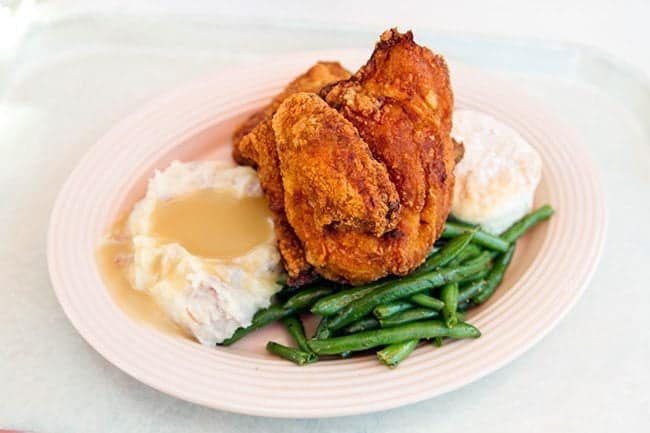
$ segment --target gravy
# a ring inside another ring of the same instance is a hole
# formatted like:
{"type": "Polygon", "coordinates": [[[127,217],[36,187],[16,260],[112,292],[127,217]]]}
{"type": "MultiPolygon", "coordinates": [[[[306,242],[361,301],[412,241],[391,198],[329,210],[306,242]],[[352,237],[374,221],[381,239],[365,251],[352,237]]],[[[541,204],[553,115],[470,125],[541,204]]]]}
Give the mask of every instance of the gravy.
{"type": "Polygon", "coordinates": [[[149,294],[133,289],[127,277],[127,264],[133,254],[130,241],[107,240],[99,247],[96,253],[96,257],[102,278],[109,290],[111,296],[120,309],[137,322],[144,323],[160,331],[173,335],[189,337],[185,331],[176,325],[158,305],[149,294]]]}
{"type": "MultiPolygon", "coordinates": [[[[158,203],[151,217],[151,235],[159,238],[164,243],[178,243],[192,254],[206,258],[231,259],[245,254],[257,245],[268,241],[272,233],[271,215],[264,197],[255,198],[249,197],[239,198],[230,193],[211,189],[205,189],[158,203]]],[[[128,268],[133,254],[132,241],[125,231],[128,215],[115,222],[109,231],[109,238],[102,243],[95,254],[101,275],[112,297],[118,306],[131,318],[168,334],[191,338],[185,330],[175,324],[149,294],[133,289],[127,276],[128,268]]]]}
{"type": "Polygon", "coordinates": [[[212,189],[204,189],[162,202],[158,202],[151,219],[151,235],[160,238],[166,243],[177,243],[181,245],[193,255],[208,258],[228,259],[244,255],[256,246],[268,240],[272,229],[268,221],[271,215],[264,197],[249,197],[239,198],[231,193],[212,189]]]}

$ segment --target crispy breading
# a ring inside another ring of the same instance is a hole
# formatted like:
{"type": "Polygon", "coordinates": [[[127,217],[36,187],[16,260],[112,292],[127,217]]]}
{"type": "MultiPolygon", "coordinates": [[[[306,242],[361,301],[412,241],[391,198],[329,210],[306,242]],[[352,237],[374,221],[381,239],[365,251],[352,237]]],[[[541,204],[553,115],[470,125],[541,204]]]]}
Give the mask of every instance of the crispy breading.
{"type": "Polygon", "coordinates": [[[302,92],[308,92],[317,93],[326,85],[349,78],[351,74],[337,62],[319,61],[305,72],[297,77],[284,88],[282,92],[275,96],[269,104],[259,111],[255,112],[244,121],[235,131],[232,138],[233,146],[233,157],[235,161],[243,165],[247,165],[256,166],[255,159],[251,159],[252,154],[260,153],[256,149],[250,147],[254,145],[247,140],[244,140],[245,136],[253,131],[260,124],[266,122],[270,124],[271,118],[281,103],[289,96],[295,93],[302,92]]]}
{"type": "Polygon", "coordinates": [[[295,79],[263,109],[250,116],[233,134],[233,157],[238,163],[256,168],[263,188],[269,202],[273,217],[278,246],[282,256],[285,268],[289,276],[289,282],[294,285],[301,285],[313,280],[316,276],[306,259],[302,245],[287,220],[284,209],[284,193],[275,142],[275,138],[271,125],[272,116],[285,98],[297,92],[319,92],[323,86],[337,81],[349,78],[350,73],[337,62],[319,62],[295,79]]]}
{"type": "Polygon", "coordinates": [[[369,61],[352,77],[326,86],[319,92],[325,103],[314,95],[280,95],[258,119],[263,119],[235,145],[242,151],[238,160],[256,166],[276,219],[280,249],[288,272],[295,285],[308,280],[310,266],[327,279],[359,284],[375,280],[390,274],[405,275],[421,264],[443,227],[450,208],[453,190],[455,159],[462,155],[462,144],[456,146],[450,138],[453,104],[453,98],[447,65],[442,57],[414,43],[411,32],[401,34],[393,29],[383,33],[369,61]],[[271,126],[268,120],[270,111],[276,112],[271,126]]]}
{"type": "MultiPolygon", "coordinates": [[[[365,233],[352,233],[344,231],[323,233],[320,239],[326,246],[328,262],[317,270],[329,278],[346,280],[356,284],[380,278],[388,274],[405,275],[421,264],[442,229],[450,208],[453,189],[453,174],[456,153],[450,137],[453,105],[453,98],[447,65],[443,58],[414,43],[411,32],[401,34],[394,30],[389,30],[382,35],[370,60],[350,79],[325,87],[321,92],[327,103],[336,109],[353,124],[375,158],[385,165],[400,197],[400,211],[396,229],[380,237],[365,233]]],[[[301,236],[309,262],[310,252],[309,245],[301,236]]],[[[312,234],[313,244],[317,244],[317,234],[312,234]]]]}
{"type": "MultiPolygon", "coordinates": [[[[374,159],[367,145],[359,136],[353,125],[316,95],[308,93],[298,93],[284,100],[274,115],[273,121],[285,199],[285,209],[289,222],[309,252],[314,249],[308,245],[312,232],[345,231],[367,233],[378,238],[395,228],[399,206],[399,198],[394,185],[390,180],[385,166],[374,159]],[[307,224],[311,227],[305,230],[303,224],[307,224]]],[[[309,260],[314,266],[320,265],[309,260]]]]}

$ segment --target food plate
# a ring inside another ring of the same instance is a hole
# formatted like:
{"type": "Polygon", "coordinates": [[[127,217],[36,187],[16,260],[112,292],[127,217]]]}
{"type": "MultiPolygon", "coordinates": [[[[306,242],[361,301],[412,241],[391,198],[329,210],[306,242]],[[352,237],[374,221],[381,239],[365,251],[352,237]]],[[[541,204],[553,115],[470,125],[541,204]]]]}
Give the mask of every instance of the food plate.
{"type": "Polygon", "coordinates": [[[51,279],[58,298],[69,319],[90,345],[118,368],[144,383],[179,398],[218,409],[254,415],[300,418],[350,415],[387,409],[426,399],[463,386],[495,370],[530,348],[565,315],[583,292],[594,271],[603,246],[607,222],[601,186],[584,147],[562,122],[511,84],[474,69],[452,63],[451,72],[457,107],[484,111],[514,128],[540,153],[544,166],[535,205],[551,202],[557,213],[550,221],[535,228],[518,243],[518,250],[499,290],[487,303],[471,312],[468,321],[483,331],[481,339],[451,342],[440,348],[428,345],[417,350],[399,368],[388,370],[371,355],[328,361],[302,367],[274,358],[263,349],[269,339],[285,343],[290,341],[281,326],[271,326],[229,347],[206,347],[189,340],[163,334],[128,318],[115,304],[101,280],[94,253],[111,222],[145,193],[146,181],[156,169],[164,168],[174,159],[186,160],[229,157],[230,134],[239,122],[264,104],[294,77],[319,60],[339,60],[352,70],[365,62],[367,50],[302,53],[261,65],[223,70],[162,97],[122,121],[93,146],[67,180],[53,209],[48,236],[48,257],[51,279]]]}

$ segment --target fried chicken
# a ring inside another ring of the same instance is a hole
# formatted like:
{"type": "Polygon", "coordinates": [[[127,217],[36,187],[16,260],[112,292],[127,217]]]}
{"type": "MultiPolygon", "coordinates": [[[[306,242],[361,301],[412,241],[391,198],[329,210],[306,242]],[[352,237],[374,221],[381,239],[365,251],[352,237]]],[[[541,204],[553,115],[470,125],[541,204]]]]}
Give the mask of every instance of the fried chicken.
{"type": "Polygon", "coordinates": [[[285,215],[284,202],[284,189],[280,172],[274,133],[271,126],[271,119],[279,105],[289,96],[298,92],[319,92],[323,86],[350,77],[350,73],[337,62],[318,62],[306,72],[295,79],[263,109],[249,117],[233,134],[233,159],[243,165],[250,165],[257,169],[264,192],[268,199],[273,218],[278,245],[291,285],[301,285],[312,281],[316,276],[311,265],[307,262],[301,241],[297,238],[285,215]]]}
{"type": "Polygon", "coordinates": [[[326,85],[349,78],[351,74],[337,62],[331,62],[319,61],[304,73],[294,79],[280,94],[276,95],[270,103],[260,111],[254,113],[237,128],[233,134],[233,157],[238,164],[257,166],[255,155],[260,153],[255,144],[244,138],[259,125],[266,122],[270,125],[271,118],[283,100],[294,93],[303,92],[317,93],[326,85]]]}
{"type": "Polygon", "coordinates": [[[276,105],[272,125],[265,119],[241,139],[242,161],[254,160],[274,212],[280,213],[293,236],[288,242],[280,227],[278,232],[279,244],[290,278],[299,283],[309,265],[327,279],[357,284],[369,282],[390,274],[405,275],[421,264],[443,227],[451,204],[455,158],[462,153],[462,146],[454,146],[450,137],[453,99],[447,66],[443,58],[414,43],[411,32],[402,34],[390,29],[382,35],[369,61],[353,77],[325,86],[320,92],[321,99],[312,94],[279,95],[285,100],[276,105]],[[256,152],[245,150],[254,147],[256,152]]]}
{"type": "MultiPolygon", "coordinates": [[[[335,110],[327,105],[318,95],[307,93],[298,93],[283,101],[273,118],[273,123],[285,197],[285,210],[289,222],[300,239],[308,239],[312,231],[343,231],[367,233],[377,238],[396,228],[399,199],[395,186],[390,180],[385,166],[374,159],[367,145],[360,137],[355,127],[335,110]],[[304,228],[306,224],[311,225],[309,229],[304,228]]],[[[306,245],[307,252],[315,250],[306,245]]]]}
{"type": "Polygon", "coordinates": [[[373,261],[361,271],[356,267],[361,265],[360,257],[348,266],[344,265],[347,251],[332,250],[330,260],[338,262],[336,268],[350,268],[340,275],[352,282],[368,281],[371,274],[376,279],[387,274],[405,275],[421,264],[432,245],[441,232],[450,208],[453,190],[453,172],[456,154],[450,135],[452,122],[453,98],[447,65],[442,57],[435,55],[429,50],[414,43],[412,33],[401,34],[393,29],[383,33],[369,61],[351,79],[325,87],[320,93],[329,105],[335,108],[354,125],[376,159],[384,164],[399,194],[401,206],[397,229],[379,239],[361,236],[344,243],[364,251],[370,259],[381,253],[384,261],[375,266],[373,261]]]}

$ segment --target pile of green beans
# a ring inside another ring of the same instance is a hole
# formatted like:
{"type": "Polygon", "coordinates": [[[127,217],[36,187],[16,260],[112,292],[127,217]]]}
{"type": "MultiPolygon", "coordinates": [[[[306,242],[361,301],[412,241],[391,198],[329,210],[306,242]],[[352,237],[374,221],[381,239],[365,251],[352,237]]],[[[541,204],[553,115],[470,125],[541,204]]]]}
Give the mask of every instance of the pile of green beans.
{"type": "Polygon", "coordinates": [[[467,311],[488,301],[498,288],[513,257],[517,240],[538,223],[551,217],[554,211],[550,205],[544,205],[522,218],[498,236],[483,231],[479,228],[459,221],[447,221],[440,241],[427,256],[423,264],[406,277],[391,277],[357,287],[344,286],[321,280],[304,289],[286,286],[286,275],[281,276],[278,283],[284,286],[276,298],[283,300],[257,312],[249,326],[237,329],[233,335],[220,344],[228,346],[254,331],[274,322],[282,321],[293,341],[295,348],[270,341],[266,349],[272,354],[301,365],[317,362],[321,356],[335,355],[346,358],[355,353],[379,347],[377,359],[392,369],[409,356],[423,340],[429,340],[436,346],[442,345],[445,339],[479,338],[480,331],[465,321],[467,311]],[[300,315],[310,313],[322,317],[311,339],[307,337],[300,315]]]}

